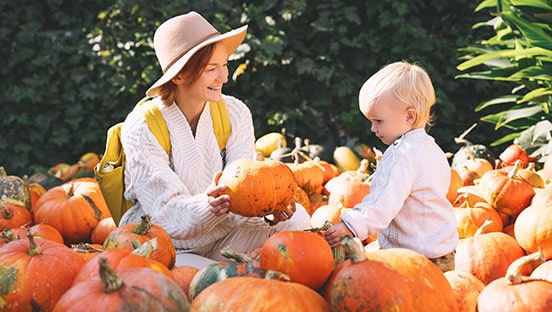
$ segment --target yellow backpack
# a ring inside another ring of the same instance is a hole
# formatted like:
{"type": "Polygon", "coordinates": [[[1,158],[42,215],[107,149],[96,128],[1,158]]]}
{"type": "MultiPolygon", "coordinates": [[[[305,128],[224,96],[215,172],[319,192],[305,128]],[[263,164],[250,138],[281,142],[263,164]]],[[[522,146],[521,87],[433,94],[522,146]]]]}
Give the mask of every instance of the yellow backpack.
{"type": "MultiPolygon", "coordinates": [[[[109,128],[107,132],[106,147],[100,161],[95,169],[95,177],[98,182],[99,186],[114,220],[117,225],[125,212],[132,206],[132,202],[125,199],[124,194],[124,176],[125,156],[121,141],[121,130],[123,121],[109,128]]],[[[159,143],[168,155],[171,156],[171,144],[168,129],[165,121],[159,109],[151,99],[146,97],[137,103],[134,110],[139,110],[144,117],[150,129],[159,143]]],[[[231,132],[230,122],[227,108],[223,100],[216,102],[211,102],[210,107],[214,130],[221,153],[224,167],[226,161],[226,144],[231,132]]]]}

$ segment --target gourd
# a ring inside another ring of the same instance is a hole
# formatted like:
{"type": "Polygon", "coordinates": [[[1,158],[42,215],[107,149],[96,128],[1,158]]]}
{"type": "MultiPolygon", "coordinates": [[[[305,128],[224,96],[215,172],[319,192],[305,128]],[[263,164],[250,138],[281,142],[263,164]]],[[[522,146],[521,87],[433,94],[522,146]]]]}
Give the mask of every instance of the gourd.
{"type": "Polygon", "coordinates": [[[225,193],[230,195],[230,211],[237,214],[248,217],[261,217],[286,210],[288,206],[292,202],[297,184],[293,173],[287,165],[279,161],[268,159],[263,160],[253,159],[240,159],[232,162],[225,167],[221,174],[215,178],[216,185],[227,185],[225,193]]]}

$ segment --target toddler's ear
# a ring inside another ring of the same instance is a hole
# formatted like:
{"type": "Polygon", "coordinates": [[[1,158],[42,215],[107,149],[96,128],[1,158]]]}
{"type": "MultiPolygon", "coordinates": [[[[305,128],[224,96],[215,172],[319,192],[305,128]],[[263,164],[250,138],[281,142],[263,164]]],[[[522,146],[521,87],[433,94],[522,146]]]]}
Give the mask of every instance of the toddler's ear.
{"type": "Polygon", "coordinates": [[[406,115],[406,120],[409,122],[414,122],[416,119],[416,113],[414,109],[408,109],[406,115]]]}

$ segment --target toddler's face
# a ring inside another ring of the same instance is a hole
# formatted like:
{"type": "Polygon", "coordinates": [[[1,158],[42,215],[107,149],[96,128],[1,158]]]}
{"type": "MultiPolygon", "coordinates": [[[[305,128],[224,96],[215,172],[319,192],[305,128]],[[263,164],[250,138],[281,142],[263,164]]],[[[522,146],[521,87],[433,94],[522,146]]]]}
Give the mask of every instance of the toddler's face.
{"type": "Polygon", "coordinates": [[[374,102],[371,105],[361,106],[361,110],[363,114],[371,123],[371,130],[384,144],[389,145],[399,138],[399,137],[413,128],[413,124],[416,119],[416,113],[414,109],[408,108],[406,104],[400,101],[393,95],[388,92],[386,92],[374,102]]]}

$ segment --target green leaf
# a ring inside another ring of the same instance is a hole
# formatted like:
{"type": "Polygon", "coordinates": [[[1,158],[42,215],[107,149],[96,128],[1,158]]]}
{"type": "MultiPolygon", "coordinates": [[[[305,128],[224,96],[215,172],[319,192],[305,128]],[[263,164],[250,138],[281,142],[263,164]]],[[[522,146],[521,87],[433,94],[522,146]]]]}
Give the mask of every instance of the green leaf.
{"type": "Polygon", "coordinates": [[[519,95],[504,95],[506,96],[501,96],[482,103],[477,106],[475,110],[476,111],[480,111],[491,106],[497,105],[508,104],[510,105],[515,104],[520,97],[519,95]]]}
{"type": "Polygon", "coordinates": [[[519,103],[528,102],[530,101],[543,102],[550,100],[549,95],[552,95],[552,88],[539,88],[533,90],[526,94],[523,98],[519,100],[519,103]]]}
{"type": "Polygon", "coordinates": [[[498,58],[517,58],[528,57],[545,56],[552,57],[552,51],[538,47],[537,47],[520,50],[502,50],[481,55],[475,57],[457,66],[457,69],[461,71],[480,65],[486,62],[486,61],[498,58]]]}

